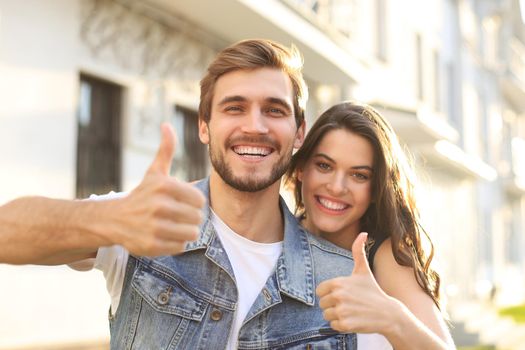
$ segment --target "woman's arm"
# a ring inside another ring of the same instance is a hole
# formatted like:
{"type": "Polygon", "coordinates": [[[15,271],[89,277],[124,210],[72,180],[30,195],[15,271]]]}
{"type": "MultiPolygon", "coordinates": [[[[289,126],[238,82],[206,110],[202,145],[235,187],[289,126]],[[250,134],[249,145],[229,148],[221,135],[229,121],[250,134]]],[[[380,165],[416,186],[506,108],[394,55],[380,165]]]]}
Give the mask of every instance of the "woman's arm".
{"type": "Polygon", "coordinates": [[[374,258],[374,276],[381,289],[387,294],[395,299],[392,304],[391,313],[392,320],[391,325],[383,333],[396,350],[407,349],[455,349],[453,341],[441,313],[436,306],[430,296],[425,293],[416,281],[412,268],[399,265],[395,260],[392,251],[390,238],[381,244],[374,258]]]}

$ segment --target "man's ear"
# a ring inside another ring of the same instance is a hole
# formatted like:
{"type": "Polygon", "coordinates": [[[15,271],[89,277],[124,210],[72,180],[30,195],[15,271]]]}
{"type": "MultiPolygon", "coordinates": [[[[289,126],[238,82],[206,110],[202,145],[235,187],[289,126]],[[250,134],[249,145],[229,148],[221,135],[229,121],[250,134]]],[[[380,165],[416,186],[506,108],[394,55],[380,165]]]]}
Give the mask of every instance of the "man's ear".
{"type": "Polygon", "coordinates": [[[208,123],[204,121],[200,116],[198,120],[199,137],[200,141],[204,144],[209,144],[210,140],[208,123]]]}
{"type": "Polygon", "coordinates": [[[294,142],[294,148],[298,149],[299,148],[300,148],[304,141],[305,134],[305,130],[306,126],[305,125],[305,121],[303,120],[297,131],[296,136],[294,142]]]}

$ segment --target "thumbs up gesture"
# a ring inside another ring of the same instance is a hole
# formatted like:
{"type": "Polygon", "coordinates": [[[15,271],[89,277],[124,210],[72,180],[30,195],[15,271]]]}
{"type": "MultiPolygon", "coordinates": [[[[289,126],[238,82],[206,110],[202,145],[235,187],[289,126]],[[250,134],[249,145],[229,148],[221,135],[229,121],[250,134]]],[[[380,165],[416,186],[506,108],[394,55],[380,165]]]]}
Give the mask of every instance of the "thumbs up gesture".
{"type": "Polygon", "coordinates": [[[371,270],[364,249],[367,238],[367,233],[363,232],[358,235],[353,244],[352,249],[354,260],[354,268],[351,276],[334,278],[320,283],[316,291],[320,299],[320,306],[323,310],[323,316],[330,324],[331,328],[340,332],[371,333],[382,333],[390,326],[389,307],[392,303],[392,298],[385,293],[377,283],[371,270]]]}
{"type": "Polygon", "coordinates": [[[201,209],[205,203],[205,199],[202,193],[191,185],[177,180],[169,175],[176,142],[173,130],[169,124],[165,123],[161,127],[162,139],[157,153],[142,181],[129,195],[120,200],[113,201],[115,210],[110,214],[117,218],[117,224],[114,228],[113,243],[123,245],[131,254],[146,256],[170,255],[179,253],[184,250],[186,242],[196,240],[199,234],[198,227],[202,220],[201,209]]]}

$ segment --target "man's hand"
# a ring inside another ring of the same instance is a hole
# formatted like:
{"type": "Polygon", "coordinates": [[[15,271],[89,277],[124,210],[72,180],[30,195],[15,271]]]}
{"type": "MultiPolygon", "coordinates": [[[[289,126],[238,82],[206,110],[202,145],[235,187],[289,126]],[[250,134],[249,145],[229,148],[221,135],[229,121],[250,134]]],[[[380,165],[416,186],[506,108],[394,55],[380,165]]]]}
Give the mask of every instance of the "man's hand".
{"type": "Polygon", "coordinates": [[[174,133],[170,125],[166,123],[162,125],[162,139],[156,156],[145,175],[140,185],[136,188],[126,197],[120,200],[111,201],[116,210],[110,214],[118,220],[117,225],[110,240],[115,244],[123,245],[132,254],[142,256],[156,256],[177,254],[184,250],[186,242],[197,240],[199,233],[199,225],[202,220],[201,209],[205,203],[205,199],[202,193],[191,185],[177,180],[169,175],[173,156],[175,149],[175,138],[174,133]]]}

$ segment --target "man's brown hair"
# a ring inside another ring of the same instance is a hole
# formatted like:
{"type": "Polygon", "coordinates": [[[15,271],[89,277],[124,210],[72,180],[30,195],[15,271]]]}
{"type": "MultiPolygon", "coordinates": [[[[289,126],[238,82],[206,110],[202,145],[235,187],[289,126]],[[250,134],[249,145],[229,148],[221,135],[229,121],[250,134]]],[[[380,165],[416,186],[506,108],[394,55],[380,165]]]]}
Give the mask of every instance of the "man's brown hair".
{"type": "Polygon", "coordinates": [[[295,46],[288,48],[278,43],[265,39],[252,39],[238,42],[220,52],[209,66],[206,74],[200,83],[201,91],[199,109],[199,117],[207,123],[211,120],[211,107],[215,85],[218,79],[225,74],[237,70],[252,70],[265,67],[280,69],[288,75],[291,81],[294,93],[293,100],[294,114],[297,126],[300,126],[304,120],[304,110],[308,96],[307,87],[301,72],[303,63],[302,56],[295,46]]]}

